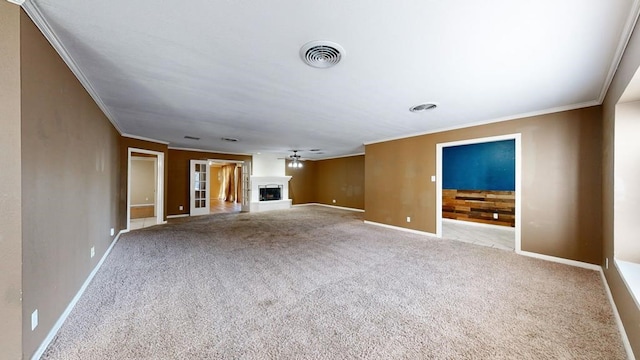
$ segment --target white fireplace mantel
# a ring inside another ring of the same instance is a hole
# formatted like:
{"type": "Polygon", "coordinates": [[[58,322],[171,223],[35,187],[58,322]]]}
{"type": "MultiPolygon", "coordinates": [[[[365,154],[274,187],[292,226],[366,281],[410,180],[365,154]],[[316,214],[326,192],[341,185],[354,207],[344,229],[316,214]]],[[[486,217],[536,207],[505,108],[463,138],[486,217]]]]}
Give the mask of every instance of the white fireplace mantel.
{"type": "Polygon", "coordinates": [[[289,192],[289,181],[292,176],[251,176],[251,198],[250,211],[254,212],[273,210],[290,209],[292,201],[288,198],[289,192]],[[281,200],[263,201],[259,201],[259,186],[264,186],[266,185],[281,185],[282,189],[281,200]]]}

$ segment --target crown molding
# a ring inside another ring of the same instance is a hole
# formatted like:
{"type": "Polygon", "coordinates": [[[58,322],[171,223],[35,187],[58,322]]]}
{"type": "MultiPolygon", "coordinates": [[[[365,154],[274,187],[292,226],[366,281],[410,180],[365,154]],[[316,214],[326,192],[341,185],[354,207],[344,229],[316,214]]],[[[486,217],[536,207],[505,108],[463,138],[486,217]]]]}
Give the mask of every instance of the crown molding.
{"type": "Polygon", "coordinates": [[[8,0],[9,1],[21,5],[23,9],[35,24],[80,82],[107,118],[119,133],[123,134],[122,128],[118,123],[115,118],[106,105],[102,100],[93,86],[64,46],[47,21],[38,7],[33,1],[17,0],[8,0]]]}
{"type": "Polygon", "coordinates": [[[594,106],[601,105],[601,103],[596,100],[592,100],[587,102],[563,106],[537,111],[527,113],[523,113],[504,117],[488,120],[471,123],[468,123],[450,127],[440,128],[428,131],[415,133],[388,138],[365,142],[362,145],[370,145],[390,141],[403,139],[418,136],[433,134],[448,131],[455,130],[488,124],[521,119],[537,116],[551,114],[566,111],[574,110],[594,106]]]}
{"type": "Polygon", "coordinates": [[[598,105],[602,104],[620,64],[623,56],[634,30],[640,14],[640,0],[633,0],[632,8],[625,23],[618,45],[606,78],[598,98],[598,105]]]}
{"type": "Polygon", "coordinates": [[[358,153],[342,155],[329,157],[316,159],[306,159],[304,160],[318,161],[336,159],[349,157],[362,156],[366,154],[363,151],[362,153],[358,153]]]}
{"type": "Polygon", "coordinates": [[[135,139],[145,141],[152,142],[160,144],[168,145],[170,143],[165,141],[164,141],[135,135],[123,133],[121,133],[121,136],[127,138],[135,139]]]}

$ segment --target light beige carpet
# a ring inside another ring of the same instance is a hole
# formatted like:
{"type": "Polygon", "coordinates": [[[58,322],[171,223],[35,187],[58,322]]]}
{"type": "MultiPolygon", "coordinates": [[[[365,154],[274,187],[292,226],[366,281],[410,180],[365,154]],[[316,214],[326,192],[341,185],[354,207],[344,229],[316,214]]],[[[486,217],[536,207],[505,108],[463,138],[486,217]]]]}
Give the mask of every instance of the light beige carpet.
{"type": "Polygon", "coordinates": [[[182,220],[172,224],[139,230],[123,235],[46,352],[43,359],[463,359],[622,359],[627,358],[598,272],[518,256],[514,253],[460,242],[430,238],[363,224],[361,214],[314,206],[264,213],[217,215],[182,220]]]}

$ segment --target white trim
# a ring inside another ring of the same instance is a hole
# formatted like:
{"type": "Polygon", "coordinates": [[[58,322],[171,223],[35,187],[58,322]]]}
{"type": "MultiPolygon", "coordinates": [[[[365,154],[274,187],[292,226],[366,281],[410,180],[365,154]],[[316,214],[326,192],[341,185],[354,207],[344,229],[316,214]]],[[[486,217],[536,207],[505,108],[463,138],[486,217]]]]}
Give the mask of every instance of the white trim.
{"type": "Polygon", "coordinates": [[[109,247],[108,247],[103,256],[86,279],[76,294],[60,316],[34,354],[31,358],[33,360],[39,359],[47,348],[58,332],[81,297],[95,276],[121,235],[127,231],[121,230],[116,236],[109,247]]]}
{"type": "Polygon", "coordinates": [[[135,135],[124,133],[126,134],[121,134],[121,136],[128,138],[140,140],[150,142],[167,145],[170,143],[165,141],[149,138],[135,135]]]}
{"type": "Polygon", "coordinates": [[[604,100],[615,75],[622,60],[625,51],[632,35],[640,14],[640,0],[634,0],[630,11],[626,21],[615,53],[604,83],[599,96],[598,99],[599,104],[602,104],[604,100]]]}
{"type": "Polygon", "coordinates": [[[25,1],[26,0],[7,0],[8,2],[21,6],[25,1]]]}
{"type": "Polygon", "coordinates": [[[167,215],[167,219],[180,218],[184,217],[188,217],[191,215],[187,214],[179,214],[175,215],[167,215]]]}
{"type": "Polygon", "coordinates": [[[131,207],[142,207],[155,206],[154,202],[149,204],[131,204],[131,207]]]}
{"type": "Polygon", "coordinates": [[[443,218],[442,220],[443,222],[456,223],[462,223],[465,225],[480,227],[495,229],[505,230],[506,229],[511,229],[515,231],[515,228],[510,226],[505,226],[492,224],[476,222],[461,220],[451,219],[447,218],[443,218]]]}
{"type": "MultiPolygon", "coordinates": [[[[233,155],[248,156],[252,157],[253,155],[252,154],[244,153],[235,153],[219,151],[209,150],[199,149],[195,148],[191,148],[173,147],[169,146],[168,149],[172,150],[189,151],[200,152],[209,153],[222,154],[233,155]]],[[[228,160],[226,161],[230,161],[232,160],[228,160]]]]}
{"type": "Polygon", "coordinates": [[[106,105],[102,100],[93,86],[57,36],[49,24],[36,4],[32,1],[27,1],[22,4],[23,11],[25,11],[57,52],[89,94],[103,113],[115,128],[119,134],[124,134],[121,127],[106,105]]]}
{"type": "Polygon", "coordinates": [[[157,162],[156,171],[156,189],[155,210],[156,223],[160,224],[164,223],[164,191],[165,187],[164,180],[165,153],[151,150],[128,147],[127,150],[127,196],[126,200],[127,206],[126,231],[130,231],[131,213],[131,172],[132,152],[141,153],[145,154],[156,155],[157,162]]]}
{"type": "Polygon", "coordinates": [[[640,285],[640,265],[635,263],[621,260],[614,258],[614,263],[615,267],[623,281],[627,289],[634,301],[637,307],[640,309],[640,288],[635,285],[640,285]]]}
{"type": "Polygon", "coordinates": [[[612,308],[616,325],[617,325],[622,339],[623,345],[625,349],[627,354],[628,360],[634,360],[635,358],[631,345],[622,321],[618,311],[605,275],[601,266],[599,271],[604,284],[607,296],[612,308]]]}
{"type": "Polygon", "coordinates": [[[515,234],[515,238],[514,245],[516,254],[521,251],[521,244],[522,218],[521,214],[522,194],[522,145],[520,132],[514,134],[510,134],[480,138],[462,140],[436,144],[436,236],[442,238],[442,158],[443,148],[445,147],[483,143],[506,140],[515,140],[515,234]]]}
{"type": "Polygon", "coordinates": [[[157,158],[152,157],[148,157],[138,156],[132,155],[132,160],[139,161],[146,161],[155,162],[157,158]]]}
{"type": "Polygon", "coordinates": [[[539,259],[547,261],[559,263],[576,267],[597,271],[601,269],[601,266],[584,262],[573,260],[557,257],[536,253],[525,251],[519,250],[521,251],[516,251],[517,254],[525,256],[539,259]]]}
{"type": "Polygon", "coordinates": [[[517,120],[537,116],[567,111],[594,106],[601,105],[601,103],[596,100],[592,100],[587,102],[557,107],[549,109],[513,115],[503,117],[494,119],[462,124],[454,126],[415,133],[365,142],[362,144],[368,145],[402,139],[425,135],[439,133],[447,131],[462,129],[477,126],[513,120],[517,120]]]}
{"type": "Polygon", "coordinates": [[[349,154],[323,158],[315,159],[310,159],[308,158],[304,160],[317,161],[327,160],[350,157],[361,156],[365,155],[365,153],[363,152],[361,153],[349,154]]]}
{"type": "Polygon", "coordinates": [[[365,210],[361,209],[345,207],[318,203],[304,203],[306,204],[301,204],[291,205],[295,207],[304,206],[320,206],[332,208],[337,209],[352,211],[357,212],[365,212],[365,210]]]}
{"type": "Polygon", "coordinates": [[[364,223],[367,224],[383,227],[392,229],[411,233],[415,234],[428,236],[432,237],[436,237],[436,234],[431,233],[422,231],[405,228],[386,224],[369,221],[365,220],[364,223]]]}

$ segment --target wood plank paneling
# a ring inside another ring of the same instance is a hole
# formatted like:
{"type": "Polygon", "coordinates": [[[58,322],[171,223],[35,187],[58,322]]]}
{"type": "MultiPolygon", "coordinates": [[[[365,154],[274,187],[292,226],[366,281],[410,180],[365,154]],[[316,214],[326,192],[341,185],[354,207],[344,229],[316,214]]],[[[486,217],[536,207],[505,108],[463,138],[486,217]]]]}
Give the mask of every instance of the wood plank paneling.
{"type": "Polygon", "coordinates": [[[468,190],[443,189],[442,210],[442,217],[451,219],[514,227],[515,225],[515,191],[490,191],[468,190]],[[498,219],[493,218],[494,213],[498,213],[498,219]]]}
{"type": "Polygon", "coordinates": [[[154,205],[149,205],[147,206],[132,206],[130,210],[131,219],[146,218],[155,216],[154,205]]]}

